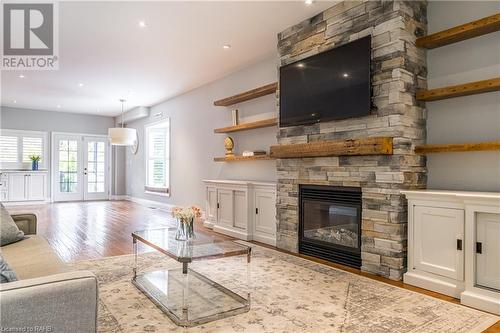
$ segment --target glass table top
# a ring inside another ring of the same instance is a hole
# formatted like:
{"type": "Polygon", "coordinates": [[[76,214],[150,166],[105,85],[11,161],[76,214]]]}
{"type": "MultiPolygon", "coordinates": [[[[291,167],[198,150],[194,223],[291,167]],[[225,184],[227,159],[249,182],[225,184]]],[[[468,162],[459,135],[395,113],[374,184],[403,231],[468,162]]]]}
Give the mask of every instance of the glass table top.
{"type": "Polygon", "coordinates": [[[190,262],[196,260],[233,256],[246,254],[250,253],[250,247],[228,240],[199,231],[196,232],[196,238],[188,241],[179,241],[175,239],[176,228],[170,227],[166,228],[150,229],[133,232],[132,236],[134,240],[139,241],[180,262],[190,262]]]}

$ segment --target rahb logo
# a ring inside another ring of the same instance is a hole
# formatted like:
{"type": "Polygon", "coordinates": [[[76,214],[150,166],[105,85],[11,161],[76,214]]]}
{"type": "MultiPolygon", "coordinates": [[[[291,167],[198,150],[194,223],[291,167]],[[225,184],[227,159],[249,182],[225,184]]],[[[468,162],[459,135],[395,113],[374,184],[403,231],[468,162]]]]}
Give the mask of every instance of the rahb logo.
{"type": "Polygon", "coordinates": [[[28,3],[20,2],[2,2],[3,36],[3,49],[1,63],[1,70],[54,70],[58,69],[58,31],[57,2],[39,2],[28,3]]]}

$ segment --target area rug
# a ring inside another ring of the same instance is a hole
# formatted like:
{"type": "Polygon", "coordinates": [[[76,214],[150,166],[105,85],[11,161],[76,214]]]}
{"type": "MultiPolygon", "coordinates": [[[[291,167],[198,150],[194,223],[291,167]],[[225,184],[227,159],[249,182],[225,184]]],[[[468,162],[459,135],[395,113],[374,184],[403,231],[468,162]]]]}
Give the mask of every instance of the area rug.
{"type": "MultiPolygon", "coordinates": [[[[91,270],[99,279],[99,332],[271,332],[275,333],[306,332],[382,332],[432,332],[449,333],[481,332],[500,319],[493,315],[410,291],[283,253],[251,244],[253,248],[249,281],[244,257],[234,257],[196,262],[192,267],[197,271],[241,294],[250,288],[252,301],[249,312],[186,329],[177,326],[130,282],[134,258],[130,255],[83,261],[73,263],[74,268],[91,270]]],[[[152,271],[164,268],[178,268],[180,264],[175,261],[157,253],[140,254],[139,271],[152,271]]]]}

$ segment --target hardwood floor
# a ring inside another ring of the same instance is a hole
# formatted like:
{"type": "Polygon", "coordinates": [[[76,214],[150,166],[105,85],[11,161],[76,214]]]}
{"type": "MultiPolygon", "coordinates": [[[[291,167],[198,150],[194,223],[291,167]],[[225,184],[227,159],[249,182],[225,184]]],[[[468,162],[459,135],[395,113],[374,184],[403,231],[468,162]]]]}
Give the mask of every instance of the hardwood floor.
{"type": "MultiPolygon", "coordinates": [[[[164,210],[145,206],[129,201],[97,201],[89,202],[55,203],[51,204],[27,206],[11,206],[6,208],[11,214],[28,213],[35,213],[38,218],[38,234],[46,238],[59,256],[65,261],[72,261],[128,254],[133,253],[131,235],[133,231],[150,228],[168,226],[175,226],[175,220],[164,210]]],[[[283,251],[271,246],[254,242],[260,245],[297,256],[360,275],[379,281],[458,304],[459,300],[448,296],[405,284],[400,281],[394,281],[344,266],[308,256],[283,251]]],[[[217,234],[204,227],[198,222],[194,227],[199,230],[203,230],[221,238],[232,239],[229,237],[217,234]]],[[[500,333],[500,321],[488,329],[483,333],[500,333]]],[[[151,251],[143,245],[139,245],[139,252],[151,251]]]]}

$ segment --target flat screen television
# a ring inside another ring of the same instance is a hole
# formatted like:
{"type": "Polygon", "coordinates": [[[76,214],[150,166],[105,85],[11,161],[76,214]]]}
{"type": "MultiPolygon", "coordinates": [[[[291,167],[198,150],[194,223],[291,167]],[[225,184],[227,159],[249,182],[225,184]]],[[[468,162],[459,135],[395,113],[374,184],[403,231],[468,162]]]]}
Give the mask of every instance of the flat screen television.
{"type": "Polygon", "coordinates": [[[371,104],[370,65],[371,55],[371,36],[363,38],[287,65],[280,67],[280,127],[300,125],[362,116],[370,114],[371,104]]]}

